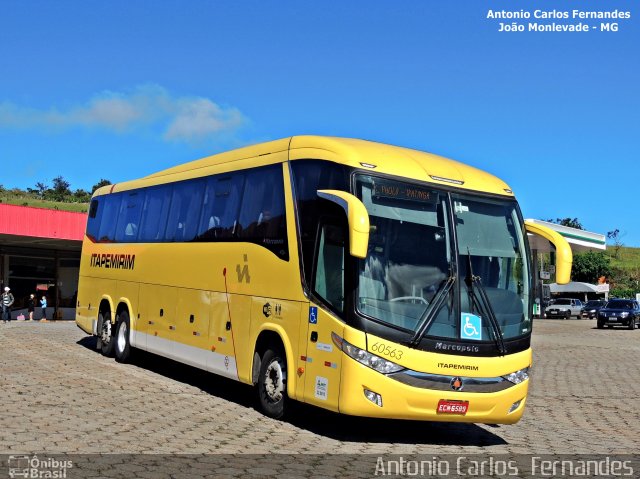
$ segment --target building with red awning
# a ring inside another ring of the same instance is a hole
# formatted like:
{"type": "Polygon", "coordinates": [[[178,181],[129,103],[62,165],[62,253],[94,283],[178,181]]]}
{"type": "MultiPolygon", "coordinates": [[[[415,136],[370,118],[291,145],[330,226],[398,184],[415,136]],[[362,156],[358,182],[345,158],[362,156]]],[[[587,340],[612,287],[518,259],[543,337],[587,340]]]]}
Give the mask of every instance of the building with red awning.
{"type": "MultiPolygon", "coordinates": [[[[77,289],[81,247],[88,214],[5,204],[0,204],[0,279],[1,287],[9,286],[15,298],[14,317],[26,307],[26,301],[31,293],[36,294],[39,300],[43,294],[47,296],[48,304],[48,319],[59,318],[72,319],[77,289]]],[[[41,319],[40,308],[36,307],[35,319],[41,319]]]]}

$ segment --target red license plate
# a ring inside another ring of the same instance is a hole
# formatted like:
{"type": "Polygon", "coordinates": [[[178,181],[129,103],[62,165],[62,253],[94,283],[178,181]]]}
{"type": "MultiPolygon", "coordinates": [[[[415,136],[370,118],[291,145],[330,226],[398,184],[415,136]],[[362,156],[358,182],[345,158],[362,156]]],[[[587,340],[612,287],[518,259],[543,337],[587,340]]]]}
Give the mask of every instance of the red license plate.
{"type": "Polygon", "coordinates": [[[437,414],[449,414],[466,415],[469,405],[469,401],[443,400],[439,400],[437,407],[437,414]]]}

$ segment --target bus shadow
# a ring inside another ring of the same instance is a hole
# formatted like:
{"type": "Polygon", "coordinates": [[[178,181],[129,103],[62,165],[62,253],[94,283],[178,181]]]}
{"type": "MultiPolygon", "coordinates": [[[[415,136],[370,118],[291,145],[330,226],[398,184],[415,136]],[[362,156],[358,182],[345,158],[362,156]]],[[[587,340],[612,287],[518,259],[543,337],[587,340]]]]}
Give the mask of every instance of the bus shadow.
{"type": "MultiPolygon", "coordinates": [[[[354,442],[437,445],[478,446],[491,446],[508,444],[504,439],[488,430],[475,424],[430,422],[365,418],[342,415],[304,404],[292,401],[285,421],[295,427],[336,440],[354,442]]],[[[130,364],[171,379],[197,388],[208,394],[244,407],[256,409],[253,390],[250,386],[144,351],[136,350],[130,364]]],[[[96,337],[87,336],[76,343],[99,354],[96,348],[96,337]]]]}
{"type": "Polygon", "coordinates": [[[420,421],[382,419],[347,416],[320,409],[300,403],[293,403],[291,413],[288,417],[288,422],[299,428],[340,441],[375,443],[473,446],[491,446],[508,444],[503,438],[475,424],[461,423],[447,423],[420,421]]]}

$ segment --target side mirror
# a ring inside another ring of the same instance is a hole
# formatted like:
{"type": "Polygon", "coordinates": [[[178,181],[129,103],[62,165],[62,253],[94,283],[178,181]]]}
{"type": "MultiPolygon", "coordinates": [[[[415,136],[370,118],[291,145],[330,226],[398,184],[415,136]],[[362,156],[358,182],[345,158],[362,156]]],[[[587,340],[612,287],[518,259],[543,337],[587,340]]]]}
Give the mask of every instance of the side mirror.
{"type": "Polygon", "coordinates": [[[369,223],[369,216],[365,206],[358,198],[351,194],[340,190],[318,190],[317,193],[319,197],[330,201],[337,204],[343,208],[347,216],[349,229],[349,251],[352,256],[359,258],[365,258],[367,254],[368,246],[370,224],[369,223]]]}
{"type": "Polygon", "coordinates": [[[570,282],[571,270],[573,258],[571,247],[565,239],[557,232],[545,226],[525,220],[525,228],[527,232],[540,236],[550,241],[556,247],[556,282],[559,284],[566,284],[570,282]]]}

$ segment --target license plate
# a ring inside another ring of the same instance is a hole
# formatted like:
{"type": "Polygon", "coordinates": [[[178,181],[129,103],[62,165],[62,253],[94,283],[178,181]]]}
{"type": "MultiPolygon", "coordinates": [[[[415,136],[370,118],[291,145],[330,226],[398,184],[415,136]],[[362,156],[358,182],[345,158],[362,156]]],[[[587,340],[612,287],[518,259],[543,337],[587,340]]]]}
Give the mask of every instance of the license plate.
{"type": "Polygon", "coordinates": [[[466,415],[469,405],[469,401],[443,400],[439,400],[437,407],[437,414],[449,414],[466,415]]]}
{"type": "Polygon", "coordinates": [[[609,317],[608,320],[611,321],[617,321],[617,318],[615,317],[609,317]]]}
{"type": "Polygon", "coordinates": [[[548,311],[552,314],[557,314],[558,312],[558,310],[553,309],[548,311]]]}

